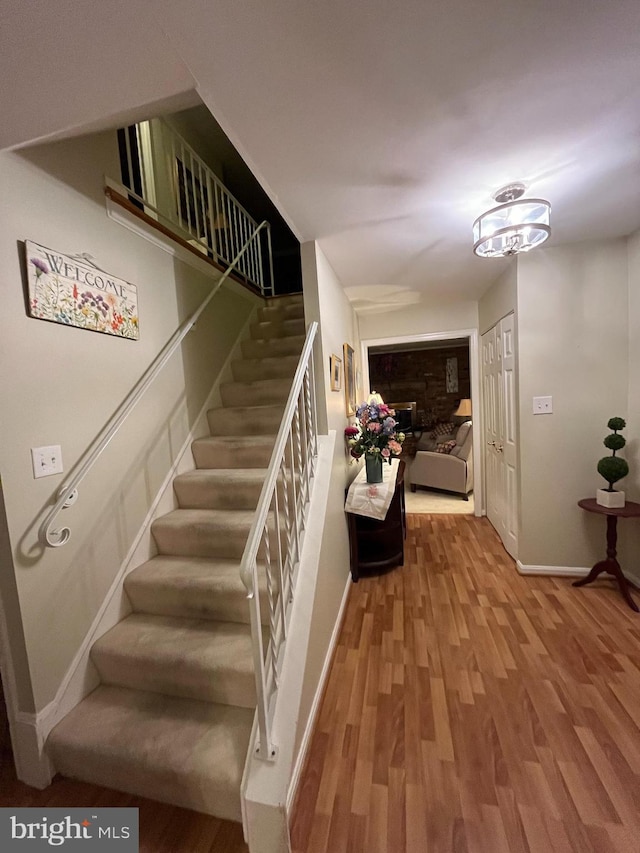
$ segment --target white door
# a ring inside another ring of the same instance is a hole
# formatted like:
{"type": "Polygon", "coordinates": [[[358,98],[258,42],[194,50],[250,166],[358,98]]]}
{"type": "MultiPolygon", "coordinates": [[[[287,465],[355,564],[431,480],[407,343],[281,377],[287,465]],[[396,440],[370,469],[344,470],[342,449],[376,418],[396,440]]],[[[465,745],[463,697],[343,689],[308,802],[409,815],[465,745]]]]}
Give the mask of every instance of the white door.
{"type": "Polygon", "coordinates": [[[518,524],[516,404],[515,381],[515,342],[514,315],[510,314],[482,336],[483,385],[485,423],[484,449],[485,453],[486,491],[487,516],[499,535],[506,549],[512,557],[517,558],[518,524]]]}
{"type": "Polygon", "coordinates": [[[482,336],[482,351],[484,426],[485,431],[484,440],[485,480],[487,515],[494,527],[498,530],[500,525],[500,510],[499,506],[500,494],[498,483],[498,458],[495,450],[498,440],[498,417],[497,408],[498,402],[497,373],[496,330],[495,327],[482,336]]]}
{"type": "Polygon", "coordinates": [[[504,503],[502,539],[506,549],[515,560],[517,556],[518,529],[517,456],[515,365],[515,340],[514,315],[510,314],[500,321],[501,332],[502,375],[501,379],[502,395],[502,420],[503,424],[502,447],[499,451],[504,480],[504,503]]]}

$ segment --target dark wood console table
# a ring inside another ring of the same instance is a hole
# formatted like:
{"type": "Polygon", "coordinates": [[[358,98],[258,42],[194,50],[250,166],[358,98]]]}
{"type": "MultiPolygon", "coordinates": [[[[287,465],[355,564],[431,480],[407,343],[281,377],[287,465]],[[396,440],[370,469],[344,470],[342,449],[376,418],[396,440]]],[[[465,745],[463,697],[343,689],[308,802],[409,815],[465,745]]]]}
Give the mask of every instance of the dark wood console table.
{"type": "Polygon", "coordinates": [[[397,473],[394,494],[387,512],[385,519],[381,521],[352,513],[346,512],[348,522],[350,549],[350,561],[352,580],[356,583],[361,576],[381,574],[404,563],[404,541],[406,533],[404,486],[405,463],[400,459],[397,473]]]}
{"type": "Polygon", "coordinates": [[[629,587],[638,590],[637,586],[625,577],[619,563],[616,558],[617,532],[617,518],[640,517],[640,503],[627,501],[624,507],[614,508],[609,508],[599,505],[594,498],[589,498],[578,501],[578,506],[589,512],[605,515],[607,519],[607,558],[596,563],[586,577],[573,583],[573,587],[579,587],[589,584],[604,572],[613,576],[617,581],[621,594],[629,606],[636,612],[640,612],[629,591],[629,587]]]}

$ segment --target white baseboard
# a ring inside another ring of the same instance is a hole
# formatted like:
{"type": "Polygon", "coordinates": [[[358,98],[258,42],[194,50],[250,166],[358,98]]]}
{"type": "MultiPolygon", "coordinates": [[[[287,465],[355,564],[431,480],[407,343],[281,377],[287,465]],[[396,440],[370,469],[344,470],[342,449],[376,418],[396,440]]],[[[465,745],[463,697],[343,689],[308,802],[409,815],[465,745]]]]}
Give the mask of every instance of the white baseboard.
{"type": "Polygon", "coordinates": [[[345,587],[335,625],[331,636],[322,670],[320,676],[307,722],[293,770],[287,795],[286,807],[287,813],[290,813],[297,791],[314,727],[334,653],[339,637],[351,585],[351,576],[349,575],[345,587]]]}
{"type": "Polygon", "coordinates": [[[158,517],[174,509],[176,505],[172,485],[176,475],[194,469],[195,465],[191,452],[191,445],[194,440],[207,432],[207,411],[220,403],[220,384],[231,379],[231,362],[239,357],[241,343],[249,333],[251,323],[255,322],[257,305],[248,318],[222,367],[214,384],[150,507],[146,516],[86,635],[66,673],[53,700],[34,717],[39,741],[44,744],[51,730],[99,684],[99,677],[90,659],[90,652],[94,642],[117,624],[131,612],[127,598],[123,593],[124,580],[128,574],[155,554],[150,524],[158,517]]]}
{"type": "MultiPolygon", "coordinates": [[[[523,565],[518,559],[516,562],[518,572],[522,575],[557,576],[577,577],[581,578],[587,576],[591,570],[591,567],[574,567],[523,565]]],[[[623,570],[623,574],[627,580],[637,584],[640,583],[640,579],[632,573],[623,570]]],[[[612,578],[612,575],[604,574],[600,576],[612,578]]]]}
{"type": "Polygon", "coordinates": [[[526,565],[522,564],[520,560],[516,560],[516,564],[518,572],[523,575],[563,576],[575,576],[582,577],[589,573],[590,568],[582,567],[550,566],[526,565]]]}

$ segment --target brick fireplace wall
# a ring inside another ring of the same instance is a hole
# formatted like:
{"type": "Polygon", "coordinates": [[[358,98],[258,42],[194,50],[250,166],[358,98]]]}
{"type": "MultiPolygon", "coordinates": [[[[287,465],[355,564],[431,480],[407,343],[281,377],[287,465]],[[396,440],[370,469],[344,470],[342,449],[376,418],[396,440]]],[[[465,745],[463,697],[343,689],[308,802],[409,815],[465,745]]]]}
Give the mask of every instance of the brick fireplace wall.
{"type": "Polygon", "coordinates": [[[434,349],[420,349],[387,353],[369,354],[370,388],[380,393],[386,402],[417,401],[417,424],[429,427],[436,423],[448,420],[462,398],[470,398],[469,346],[458,346],[434,349]],[[457,358],[458,391],[449,394],[446,389],[446,366],[448,358],[457,358]]]}

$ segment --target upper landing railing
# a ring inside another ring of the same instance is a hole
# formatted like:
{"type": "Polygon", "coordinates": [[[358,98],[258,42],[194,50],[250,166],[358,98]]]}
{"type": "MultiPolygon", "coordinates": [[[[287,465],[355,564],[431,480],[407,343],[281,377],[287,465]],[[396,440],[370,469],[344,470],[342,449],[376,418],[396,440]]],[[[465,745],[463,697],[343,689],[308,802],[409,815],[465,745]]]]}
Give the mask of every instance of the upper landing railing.
{"type": "MultiPolygon", "coordinates": [[[[234,197],[206,163],[166,121],[158,118],[121,129],[118,134],[124,188],[131,203],[224,269],[229,265],[257,227],[257,223],[234,197]]],[[[247,252],[241,255],[235,272],[266,296],[273,295],[273,267],[270,229],[268,225],[262,238],[252,242],[247,252]]]]}

